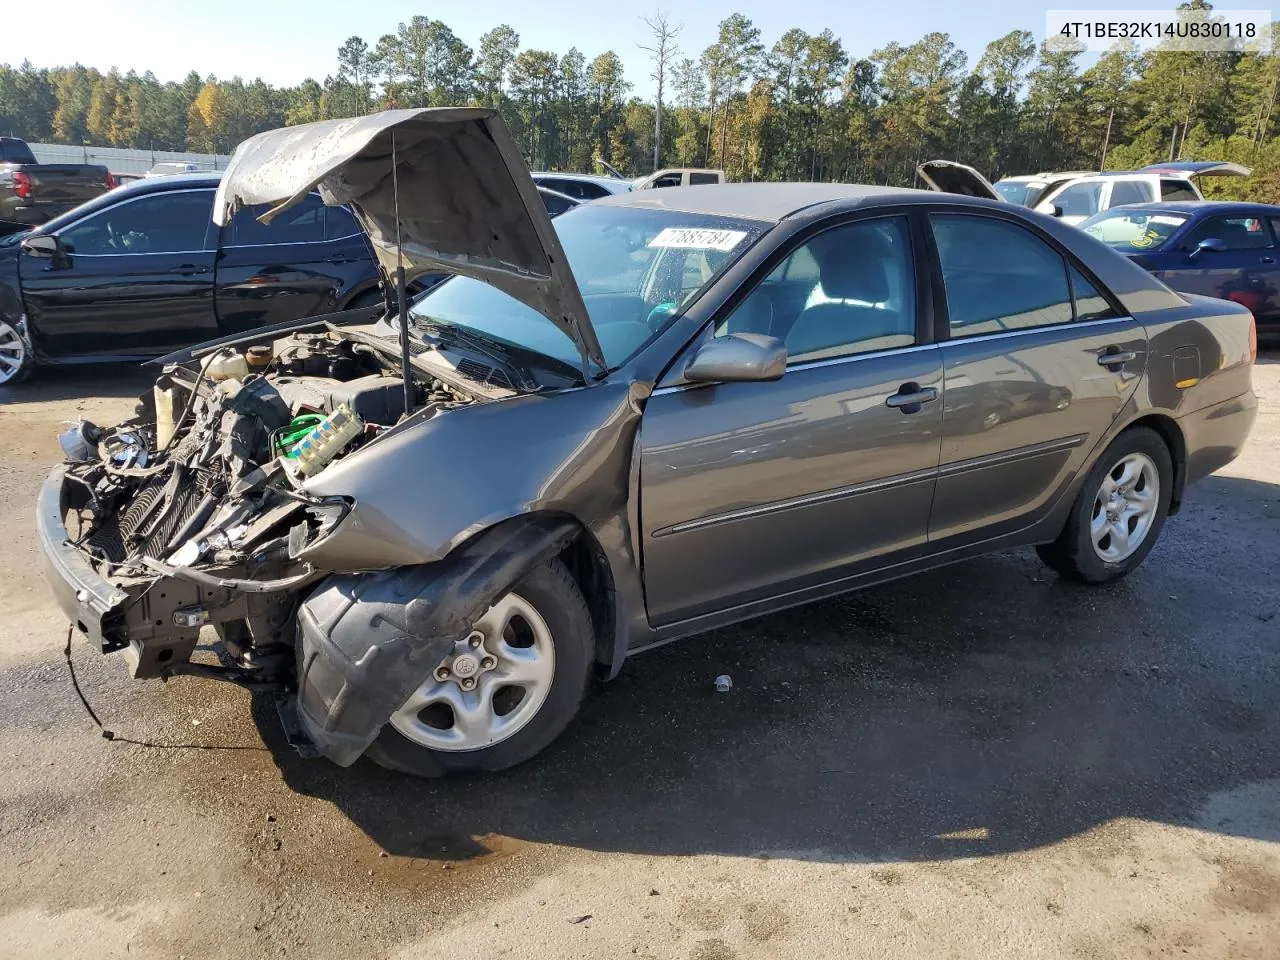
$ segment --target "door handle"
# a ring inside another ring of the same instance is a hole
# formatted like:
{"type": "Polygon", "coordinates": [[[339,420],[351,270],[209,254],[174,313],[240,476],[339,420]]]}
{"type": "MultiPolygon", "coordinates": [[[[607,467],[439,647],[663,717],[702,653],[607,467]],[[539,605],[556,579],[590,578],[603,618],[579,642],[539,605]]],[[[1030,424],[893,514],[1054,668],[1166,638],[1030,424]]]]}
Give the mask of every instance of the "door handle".
{"type": "Polygon", "coordinates": [[[885,405],[891,408],[898,409],[905,414],[912,414],[920,411],[923,404],[936,401],[939,391],[933,387],[921,387],[915,383],[909,382],[901,385],[897,393],[889,396],[885,399],[885,405]]]}
{"type": "Polygon", "coordinates": [[[186,275],[193,275],[209,273],[210,267],[188,263],[176,266],[167,271],[170,273],[186,275]]]}
{"type": "Polygon", "coordinates": [[[1270,264],[1275,262],[1273,257],[1268,255],[1264,255],[1260,258],[1262,263],[1266,263],[1270,264]]]}
{"type": "Polygon", "coordinates": [[[1136,359],[1137,353],[1131,350],[1125,350],[1109,345],[1097,358],[1098,364],[1107,368],[1113,372],[1119,372],[1123,365],[1136,359]]]}

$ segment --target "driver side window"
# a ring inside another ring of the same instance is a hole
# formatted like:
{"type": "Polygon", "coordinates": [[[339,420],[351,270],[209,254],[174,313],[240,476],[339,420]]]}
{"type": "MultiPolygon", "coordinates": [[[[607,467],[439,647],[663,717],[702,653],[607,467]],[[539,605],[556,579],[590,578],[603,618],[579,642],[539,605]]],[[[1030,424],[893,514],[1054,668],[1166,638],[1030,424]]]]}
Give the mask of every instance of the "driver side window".
{"type": "Polygon", "coordinates": [[[914,271],[909,234],[905,217],[891,217],[853,223],[827,230],[804,243],[773,269],[715,330],[716,337],[737,332],[765,333],[783,339],[791,364],[914,345],[916,318],[914,271]]]}
{"type": "Polygon", "coordinates": [[[133,254],[198,252],[206,249],[206,236],[210,226],[214,190],[188,190],[154,194],[116,204],[60,231],[59,238],[70,254],[100,256],[133,254]]]}

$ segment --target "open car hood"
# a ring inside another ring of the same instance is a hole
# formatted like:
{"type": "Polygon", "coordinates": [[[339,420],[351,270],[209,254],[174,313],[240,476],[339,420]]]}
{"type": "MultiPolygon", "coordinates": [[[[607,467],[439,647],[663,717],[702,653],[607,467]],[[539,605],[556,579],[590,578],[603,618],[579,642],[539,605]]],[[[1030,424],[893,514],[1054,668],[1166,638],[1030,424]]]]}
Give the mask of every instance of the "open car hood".
{"type": "Polygon", "coordinates": [[[259,218],[264,224],[317,189],[327,205],[349,205],[365,229],[387,279],[392,281],[402,252],[407,282],[426,273],[445,272],[485,281],[543,314],[577,344],[586,374],[588,361],[605,370],[603,355],[579,290],[539,194],[504,123],[494,110],[471,108],[394,109],[357,118],[324,121],[268,131],[247,139],[237,148],[218,187],[212,219],[223,226],[240,206],[271,204],[273,208],[259,218]]]}
{"type": "Polygon", "coordinates": [[[932,190],[954,194],[998,200],[1004,200],[988,180],[970,166],[952,161],[942,160],[932,160],[921,163],[917,168],[917,174],[932,190]]]}
{"type": "Polygon", "coordinates": [[[1143,173],[1162,173],[1175,174],[1187,177],[1214,176],[1230,176],[1247,177],[1251,175],[1251,169],[1237,163],[1222,161],[1171,161],[1148,165],[1139,170],[1143,173]]]}

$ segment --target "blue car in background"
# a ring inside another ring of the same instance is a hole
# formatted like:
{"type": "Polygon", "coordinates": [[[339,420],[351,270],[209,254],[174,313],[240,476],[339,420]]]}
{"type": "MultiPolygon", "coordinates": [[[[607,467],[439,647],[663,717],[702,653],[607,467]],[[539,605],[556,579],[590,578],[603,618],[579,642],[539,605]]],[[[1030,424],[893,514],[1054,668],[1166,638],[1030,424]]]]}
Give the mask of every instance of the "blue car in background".
{"type": "Polygon", "coordinates": [[[1188,201],[1129,205],[1102,211],[1080,224],[1081,229],[1142,265],[1174,290],[1232,300],[1248,307],[1254,313],[1259,337],[1280,337],[1280,206],[1253,203],[1188,201]]]}

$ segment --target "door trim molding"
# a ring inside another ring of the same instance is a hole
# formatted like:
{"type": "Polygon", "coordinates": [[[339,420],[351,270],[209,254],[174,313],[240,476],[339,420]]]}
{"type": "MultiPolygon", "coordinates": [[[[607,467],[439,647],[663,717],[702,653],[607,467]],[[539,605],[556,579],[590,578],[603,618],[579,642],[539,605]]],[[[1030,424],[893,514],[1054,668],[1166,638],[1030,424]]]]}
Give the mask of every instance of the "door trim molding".
{"type": "Polygon", "coordinates": [[[1010,463],[1080,446],[1088,439],[1089,434],[1079,434],[1071,436],[1037,443],[978,457],[954,461],[940,465],[938,473],[939,479],[950,477],[994,465],[1010,463]]]}
{"type": "Polygon", "coordinates": [[[928,468],[920,470],[850,485],[699,518],[679,522],[656,530],[651,534],[651,538],[658,538],[734,521],[852,497],[871,492],[933,480],[937,477],[937,468],[928,468]]]}

